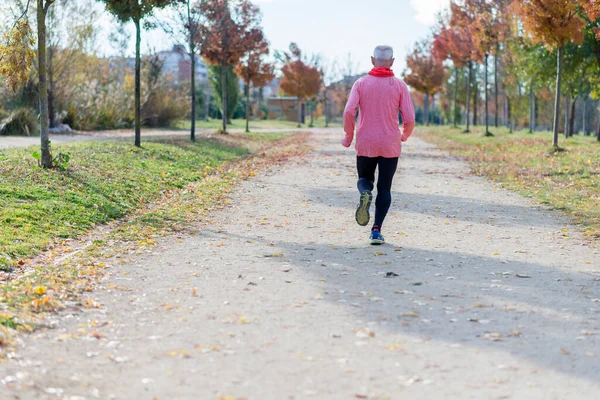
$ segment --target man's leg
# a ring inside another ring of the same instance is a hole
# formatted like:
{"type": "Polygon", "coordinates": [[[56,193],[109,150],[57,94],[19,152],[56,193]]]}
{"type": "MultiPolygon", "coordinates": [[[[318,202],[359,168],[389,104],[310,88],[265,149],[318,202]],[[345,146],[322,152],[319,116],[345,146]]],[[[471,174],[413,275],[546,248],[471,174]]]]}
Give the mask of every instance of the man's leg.
{"type": "Polygon", "coordinates": [[[370,220],[370,215],[369,211],[372,200],[372,191],[374,186],[375,172],[377,165],[377,158],[362,157],[358,155],[357,160],[358,180],[357,187],[361,195],[360,197],[360,201],[355,214],[356,222],[362,226],[366,226],[370,220]]]}
{"type": "Polygon", "coordinates": [[[375,171],[378,163],[378,159],[376,158],[365,157],[357,156],[357,164],[358,176],[359,178],[357,184],[358,189],[361,194],[367,191],[372,191],[374,187],[375,175],[375,171]]]}
{"type": "Polygon", "coordinates": [[[375,216],[374,227],[380,230],[391,204],[391,189],[394,175],[397,169],[398,163],[398,158],[384,158],[380,157],[378,160],[379,173],[377,185],[377,192],[375,216]]]}

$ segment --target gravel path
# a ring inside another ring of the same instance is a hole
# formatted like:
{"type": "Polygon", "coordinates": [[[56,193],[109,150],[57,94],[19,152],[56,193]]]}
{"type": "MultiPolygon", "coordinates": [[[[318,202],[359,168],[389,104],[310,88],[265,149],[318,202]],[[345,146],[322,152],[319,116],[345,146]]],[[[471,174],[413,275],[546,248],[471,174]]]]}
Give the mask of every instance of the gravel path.
{"type": "Polygon", "coordinates": [[[467,165],[414,137],[407,143],[394,188],[394,204],[383,231],[389,243],[379,248],[367,245],[368,231],[353,222],[356,199],[353,153],[340,147],[341,130],[314,132],[315,151],[304,158],[240,186],[230,208],[215,215],[215,224],[203,227],[196,236],[165,239],[159,246],[117,267],[92,297],[105,306],[98,310],[72,310],[57,317],[58,328],[25,338],[22,351],[0,367],[0,399],[245,399],[268,400],[303,399],[508,399],[600,399],[600,256],[566,219],[470,174],[467,165]]]}

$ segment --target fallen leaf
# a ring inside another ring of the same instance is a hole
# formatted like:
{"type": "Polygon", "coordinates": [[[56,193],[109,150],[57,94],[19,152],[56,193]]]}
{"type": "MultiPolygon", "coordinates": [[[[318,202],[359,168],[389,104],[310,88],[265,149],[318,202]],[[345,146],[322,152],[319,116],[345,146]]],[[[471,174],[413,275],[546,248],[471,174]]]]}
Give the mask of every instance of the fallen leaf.
{"type": "Polygon", "coordinates": [[[569,351],[562,347],[561,348],[561,353],[564,355],[569,355],[570,353],[569,351]]]}
{"type": "Polygon", "coordinates": [[[193,288],[192,292],[192,296],[194,296],[194,297],[198,295],[197,293],[197,289],[195,288],[193,288]]]}
{"type": "Polygon", "coordinates": [[[401,316],[408,317],[418,317],[420,313],[412,311],[411,312],[407,312],[400,314],[401,316]]]}
{"type": "Polygon", "coordinates": [[[397,273],[393,272],[387,272],[385,276],[387,278],[398,277],[399,275],[397,273]]]}
{"type": "Polygon", "coordinates": [[[404,351],[405,349],[404,347],[400,345],[395,344],[393,345],[387,346],[386,349],[391,350],[397,350],[404,351]]]}
{"type": "Polygon", "coordinates": [[[531,278],[531,276],[525,274],[521,274],[517,273],[516,276],[516,277],[521,278],[531,278]]]}

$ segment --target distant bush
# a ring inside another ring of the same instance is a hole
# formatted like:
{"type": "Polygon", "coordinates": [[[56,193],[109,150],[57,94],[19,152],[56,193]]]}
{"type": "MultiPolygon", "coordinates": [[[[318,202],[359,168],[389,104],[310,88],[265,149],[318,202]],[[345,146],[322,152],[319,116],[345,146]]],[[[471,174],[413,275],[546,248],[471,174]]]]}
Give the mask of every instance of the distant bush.
{"type": "Polygon", "coordinates": [[[177,90],[172,89],[168,90],[162,88],[158,88],[148,96],[142,107],[142,121],[143,125],[151,127],[168,127],[174,122],[188,117],[189,112],[188,108],[189,104],[185,97],[177,90]]]}
{"type": "Polygon", "coordinates": [[[0,125],[0,135],[21,135],[30,136],[39,134],[39,129],[37,117],[30,108],[19,108],[10,114],[0,125]]]}

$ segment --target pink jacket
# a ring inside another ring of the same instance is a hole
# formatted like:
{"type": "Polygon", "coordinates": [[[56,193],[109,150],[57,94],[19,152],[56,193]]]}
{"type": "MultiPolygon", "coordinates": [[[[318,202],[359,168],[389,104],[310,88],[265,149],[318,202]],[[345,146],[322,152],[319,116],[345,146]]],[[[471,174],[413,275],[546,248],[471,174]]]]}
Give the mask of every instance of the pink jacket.
{"type": "Polygon", "coordinates": [[[342,146],[350,147],[354,136],[356,108],[359,107],[358,127],[356,131],[356,151],[358,156],[394,158],[401,155],[401,143],[407,140],[413,131],[415,124],[415,112],[407,86],[403,81],[395,77],[378,77],[367,75],[358,80],[354,85],[344,112],[344,125],[345,137],[342,141],[342,146]],[[400,132],[398,117],[399,110],[403,120],[403,128],[400,132]]]}

